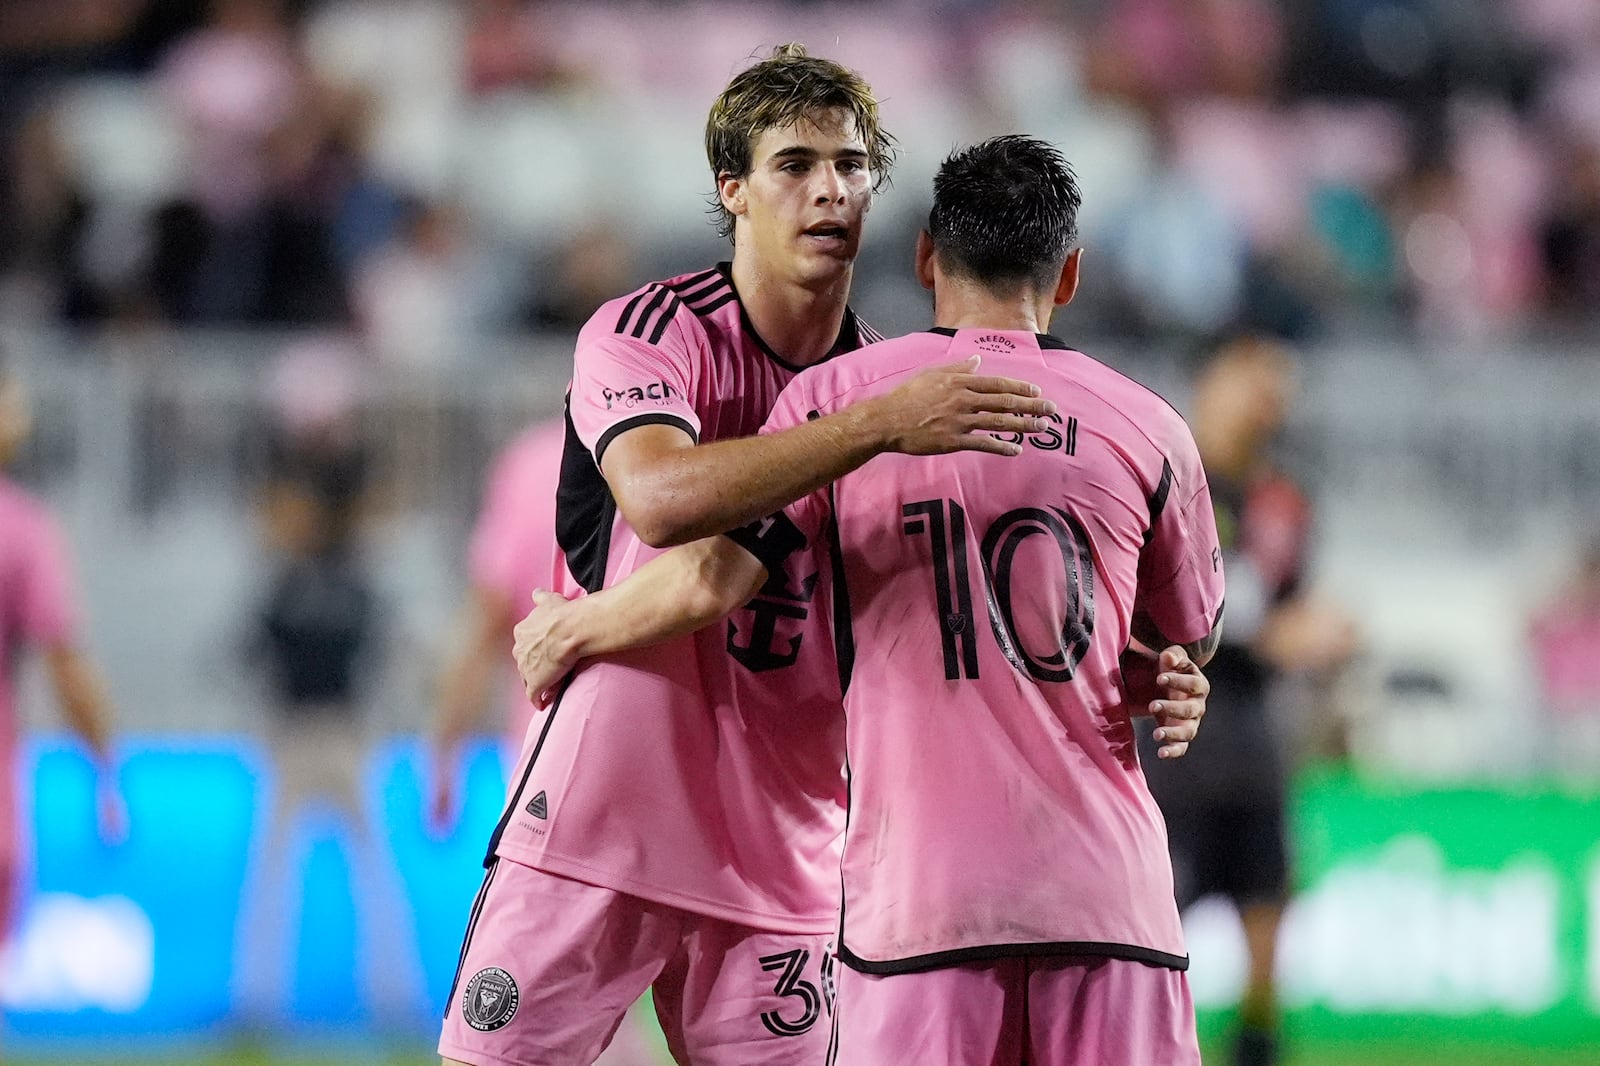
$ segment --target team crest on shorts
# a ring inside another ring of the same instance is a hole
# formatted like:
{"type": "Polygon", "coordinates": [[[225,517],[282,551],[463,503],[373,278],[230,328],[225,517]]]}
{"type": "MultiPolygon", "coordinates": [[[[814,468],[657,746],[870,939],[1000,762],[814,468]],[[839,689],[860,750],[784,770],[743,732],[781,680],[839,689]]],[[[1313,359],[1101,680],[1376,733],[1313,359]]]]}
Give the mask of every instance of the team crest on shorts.
{"type": "Polygon", "coordinates": [[[518,1009],[519,993],[516,983],[509,973],[497,967],[489,967],[479,971],[469,980],[463,993],[462,1012],[466,1024],[479,1031],[488,1032],[498,1030],[510,1022],[518,1009]]]}

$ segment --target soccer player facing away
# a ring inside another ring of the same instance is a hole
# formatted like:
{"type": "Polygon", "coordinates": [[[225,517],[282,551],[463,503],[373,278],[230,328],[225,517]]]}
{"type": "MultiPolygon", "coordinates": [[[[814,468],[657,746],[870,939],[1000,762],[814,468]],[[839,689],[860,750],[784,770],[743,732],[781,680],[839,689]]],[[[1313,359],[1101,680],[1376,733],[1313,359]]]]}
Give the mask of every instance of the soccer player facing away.
{"type": "MultiPolygon", "coordinates": [[[[839,695],[831,643],[820,625],[829,590],[798,559],[720,630],[614,658],[580,673],[530,726],[505,812],[489,843],[486,879],[472,910],[438,1049],[445,1060],[483,1066],[591,1063],[647,987],[675,1059],[700,1066],[819,1063],[828,1042],[819,968],[837,904],[836,868],[844,784],[842,723],[794,710],[839,695]]],[[[717,534],[770,512],[884,452],[932,453],[967,449],[1016,456],[1023,448],[993,435],[1039,432],[1051,407],[1030,384],[974,374],[972,361],[940,368],[790,432],[755,436],[784,386],[802,369],[878,339],[846,305],[853,263],[876,185],[886,176],[893,151],[868,85],[856,74],[790,44],[735,77],[711,109],[705,138],[726,233],[733,239],[732,262],[644,287],[603,306],[580,331],[567,407],[567,437],[557,495],[558,587],[573,594],[614,584],[669,544],[717,534]]]]}
{"type": "MultiPolygon", "coordinates": [[[[885,455],[748,528],[671,553],[611,591],[566,604],[543,593],[526,624],[540,627],[555,672],[573,657],[663,637],[720,616],[779,574],[816,571],[828,589],[847,723],[849,816],[842,855],[832,1062],[840,1065],[1177,1066],[1200,1063],[1164,824],[1140,771],[1130,717],[1136,711],[1119,660],[1127,647],[1178,644],[1197,663],[1214,652],[1224,587],[1211,502],[1195,443],[1182,418],[1158,396],[1041,331],[1078,286],[1080,252],[1073,248],[1080,194],[1067,162],[1047,143],[1008,135],[953,154],[937,174],[930,222],[917,247],[917,276],[935,291],[935,329],[878,344],[797,377],[779,400],[764,430],[778,433],[893,389],[924,368],[979,350],[988,369],[1037,381],[1059,411],[1014,460],[968,452],[934,460],[885,455]]],[[[637,724],[634,707],[610,712],[637,724]]]]}
{"type": "Polygon", "coordinates": [[[126,833],[126,814],[116,787],[112,758],[108,707],[100,675],[79,647],[77,616],[67,555],[58,525],[46,506],[2,473],[31,430],[31,417],[22,384],[0,356],[0,943],[11,923],[22,838],[17,816],[15,689],[23,650],[39,649],[64,717],[89,747],[98,771],[96,809],[101,839],[115,843],[126,833]]]}

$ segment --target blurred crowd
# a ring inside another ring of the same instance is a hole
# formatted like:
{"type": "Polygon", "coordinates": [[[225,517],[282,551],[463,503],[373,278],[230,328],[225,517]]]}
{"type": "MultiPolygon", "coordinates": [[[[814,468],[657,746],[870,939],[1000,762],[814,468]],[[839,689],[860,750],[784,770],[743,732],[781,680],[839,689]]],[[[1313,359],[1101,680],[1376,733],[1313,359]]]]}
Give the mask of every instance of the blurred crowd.
{"type": "Polygon", "coordinates": [[[0,316],[114,331],[165,325],[347,328],[383,361],[428,370],[472,359],[474,337],[539,329],[572,330],[601,299],[668,270],[696,266],[715,253],[715,238],[693,205],[712,191],[699,143],[706,104],[729,74],[766,46],[796,38],[867,73],[905,150],[898,181],[881,204],[859,283],[901,287],[928,176],[951,145],[1020,128],[1063,143],[1086,186],[1085,239],[1094,259],[1074,326],[1189,340],[1244,327],[1300,338],[1373,324],[1408,329],[1439,342],[1593,330],[1600,309],[1600,10],[1589,0],[1219,0],[887,0],[881,3],[598,3],[489,0],[6,0],[0,25],[0,316]]]}

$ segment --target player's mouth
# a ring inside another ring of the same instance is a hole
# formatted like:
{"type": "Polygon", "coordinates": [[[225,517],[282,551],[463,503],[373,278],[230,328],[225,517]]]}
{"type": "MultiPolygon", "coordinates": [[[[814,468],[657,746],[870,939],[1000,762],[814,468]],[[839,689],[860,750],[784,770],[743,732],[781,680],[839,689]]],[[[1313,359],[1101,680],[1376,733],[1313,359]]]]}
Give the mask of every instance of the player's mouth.
{"type": "Polygon", "coordinates": [[[848,249],[850,238],[850,229],[844,221],[830,219],[813,224],[802,231],[804,238],[821,250],[832,252],[843,252],[848,249]]]}

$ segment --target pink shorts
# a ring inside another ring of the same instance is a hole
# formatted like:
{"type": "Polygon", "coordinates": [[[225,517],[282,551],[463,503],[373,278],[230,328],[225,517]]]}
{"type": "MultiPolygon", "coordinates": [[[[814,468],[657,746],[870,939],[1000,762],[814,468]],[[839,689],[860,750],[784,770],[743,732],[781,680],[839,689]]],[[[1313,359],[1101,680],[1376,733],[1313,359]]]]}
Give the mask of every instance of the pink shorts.
{"type": "Polygon", "coordinates": [[[474,905],[438,1048],[440,1055],[478,1066],[572,1066],[592,1063],[612,1039],[630,1006],[648,989],[675,1061],[707,1066],[820,1066],[831,1034],[821,977],[828,936],[757,930],[536,870],[500,857],[490,870],[474,905]]]}
{"type": "Polygon", "coordinates": [[[883,1066],[890,1063],[915,1063],[919,1066],[1175,1066],[1201,1066],[1194,1012],[1185,974],[1178,971],[1127,960],[1079,956],[1016,957],[908,974],[881,976],[860,973],[840,964],[835,969],[838,1001],[834,1011],[835,1035],[828,1066],[883,1066]]]}

